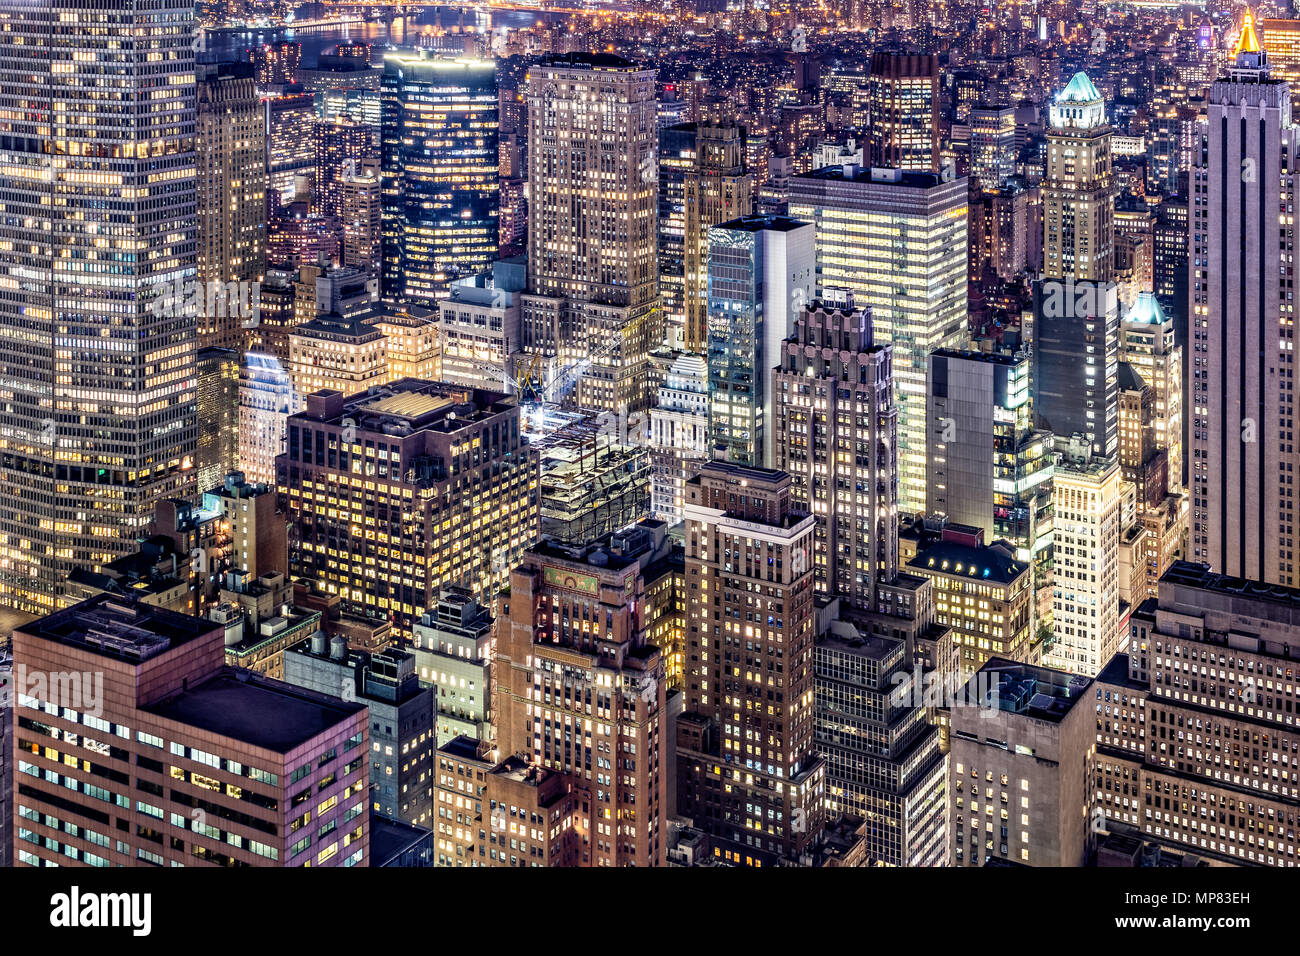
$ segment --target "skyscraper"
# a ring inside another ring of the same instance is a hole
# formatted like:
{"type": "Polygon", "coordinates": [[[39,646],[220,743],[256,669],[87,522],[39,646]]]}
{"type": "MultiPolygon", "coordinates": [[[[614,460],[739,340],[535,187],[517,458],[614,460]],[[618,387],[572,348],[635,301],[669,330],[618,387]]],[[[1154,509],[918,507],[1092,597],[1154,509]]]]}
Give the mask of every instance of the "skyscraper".
{"type": "Polygon", "coordinates": [[[184,295],[197,276],[196,111],[192,4],[162,0],[144,9],[128,3],[54,13],[48,7],[10,1],[3,6],[7,27],[0,36],[0,171],[6,188],[0,200],[0,349],[5,356],[5,398],[0,411],[0,440],[5,446],[0,476],[7,491],[0,505],[0,601],[33,612],[50,611],[73,567],[95,567],[132,549],[161,499],[191,492],[196,434],[195,364],[196,318],[184,295]],[[58,48],[58,60],[33,52],[58,48]]]}
{"type": "Polygon", "coordinates": [[[1045,180],[1042,187],[1044,236],[1044,274],[1049,278],[1106,281],[1113,277],[1114,219],[1115,190],[1111,162],[1111,129],[1107,122],[1103,98],[1086,74],[1077,72],[1051,105],[1045,180]]]}
{"type": "Polygon", "coordinates": [[[874,167],[935,172],[940,172],[939,105],[939,66],[936,54],[902,54],[879,52],[872,54],[868,84],[870,109],[869,163],[874,167]]]}
{"type": "Polygon", "coordinates": [[[713,457],[758,467],[767,467],[773,461],[773,404],[771,370],[780,363],[784,340],[792,332],[794,316],[810,301],[814,282],[814,231],[811,224],[777,216],[753,216],[717,225],[709,230],[708,337],[709,394],[713,457]]]}
{"type": "Polygon", "coordinates": [[[648,404],[647,355],[663,340],[658,290],[655,72],[610,54],[572,54],[543,60],[528,71],[529,177],[528,293],[522,297],[523,350],[552,362],[565,373],[549,382],[573,388],[573,399],[584,408],[639,410],[648,404]]]}
{"type": "Polygon", "coordinates": [[[354,176],[375,151],[374,134],[370,125],[342,117],[329,120],[318,120],[313,127],[314,171],[313,196],[313,210],[319,214],[337,219],[343,214],[344,179],[354,176]]]}
{"type": "Polygon", "coordinates": [[[976,106],[971,109],[969,117],[970,135],[970,179],[977,181],[982,190],[1000,189],[1015,172],[1016,149],[1015,145],[1016,133],[1015,110],[1008,106],[976,106]]]}
{"type": "Polygon", "coordinates": [[[745,169],[745,129],[736,125],[718,126],[707,125],[697,128],[694,150],[695,164],[684,176],[685,223],[684,254],[685,346],[686,350],[699,352],[705,349],[708,336],[708,261],[710,227],[750,215],[752,211],[752,182],[745,169]]]}
{"type": "MultiPolygon", "coordinates": [[[[266,227],[266,114],[258,96],[251,63],[226,63],[206,69],[198,83],[198,125],[197,140],[199,232],[198,281],[202,289],[211,289],[214,284],[245,283],[251,286],[261,281],[264,270],[266,227]]],[[[246,348],[244,325],[256,316],[242,316],[229,306],[232,298],[227,287],[225,297],[206,296],[208,306],[199,313],[198,347],[246,348]],[[226,308],[210,308],[225,302],[226,308]]],[[[234,290],[239,303],[256,301],[256,293],[234,290]]]]}
{"type": "Polygon", "coordinates": [[[680,123],[661,127],[658,132],[659,143],[658,162],[659,174],[658,219],[659,278],[662,310],[666,341],[675,347],[681,347],[685,340],[686,305],[685,300],[686,180],[695,170],[695,151],[698,125],[694,123],[680,123]]]}
{"type": "Polygon", "coordinates": [[[875,342],[869,310],[856,310],[846,304],[818,303],[795,314],[793,331],[771,363],[773,455],[775,467],[790,475],[792,500],[800,511],[811,513],[818,519],[813,567],[818,590],[855,607],[874,612],[877,582],[893,580],[898,571],[897,418],[892,371],[892,346],[875,342]]]}
{"type": "Polygon", "coordinates": [[[1267,53],[1260,48],[1248,19],[1231,72],[1210,87],[1209,115],[1193,170],[1190,291],[1191,393],[1189,404],[1191,519],[1191,556],[1224,574],[1289,586],[1297,585],[1297,500],[1294,496],[1296,429],[1294,304],[1289,299],[1296,243],[1291,228],[1277,228],[1277,210],[1293,203],[1300,185],[1295,172],[1300,156],[1288,83],[1271,77],[1267,53]]]}
{"type": "Polygon", "coordinates": [[[825,799],[825,762],[814,748],[814,585],[812,558],[815,518],[794,510],[788,474],[714,461],[687,484],[686,526],[687,629],[685,711],[677,720],[678,810],[713,838],[717,860],[736,865],[766,865],[782,859],[797,860],[822,829],[825,799]]]}
{"type": "Polygon", "coordinates": [[[852,292],[857,307],[870,307],[877,341],[893,344],[894,379],[898,406],[899,507],[902,512],[923,512],[926,498],[926,382],[928,354],[938,348],[962,348],[966,346],[968,186],[965,177],[948,182],[933,173],[864,169],[854,166],[830,166],[790,180],[790,216],[815,223],[819,297],[839,290],[852,292]]]}
{"type": "Polygon", "coordinates": [[[486,271],[497,254],[499,203],[498,99],[495,61],[466,58],[448,59],[392,53],[385,57],[382,93],[383,231],[383,295],[387,298],[432,308],[456,279],[486,271]]]}

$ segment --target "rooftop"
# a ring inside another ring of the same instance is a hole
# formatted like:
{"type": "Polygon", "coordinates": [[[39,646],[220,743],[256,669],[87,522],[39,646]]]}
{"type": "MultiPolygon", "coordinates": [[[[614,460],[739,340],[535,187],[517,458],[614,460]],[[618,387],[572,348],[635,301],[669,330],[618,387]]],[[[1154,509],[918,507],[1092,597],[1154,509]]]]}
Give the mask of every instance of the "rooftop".
{"type": "Polygon", "coordinates": [[[126,602],[108,595],[98,595],[71,607],[61,610],[22,626],[19,630],[28,635],[77,647],[105,656],[139,663],[164,651],[218,630],[221,626],[205,619],[182,614],[139,602],[126,602]]]}
{"type": "Polygon", "coordinates": [[[774,215],[756,215],[737,218],[713,227],[717,229],[741,232],[759,232],[764,231],[789,232],[812,225],[786,216],[774,215]]]}
{"type": "Polygon", "coordinates": [[[1005,585],[1014,582],[1028,571],[1029,563],[1019,561],[999,547],[989,546],[974,547],[950,541],[939,541],[920,549],[916,556],[908,562],[908,566],[921,573],[941,573],[964,576],[1005,585]]]}
{"type": "Polygon", "coordinates": [[[988,660],[979,672],[989,684],[990,691],[996,691],[998,710],[1041,720],[1059,722],[1087,692],[1092,682],[1092,678],[993,657],[988,660]]]}
{"type": "Polygon", "coordinates": [[[1096,87],[1085,73],[1081,71],[1075,73],[1067,85],[1056,97],[1057,102],[1092,102],[1102,98],[1096,87]]]}
{"type": "Polygon", "coordinates": [[[925,171],[877,168],[848,164],[827,166],[793,177],[793,180],[807,179],[829,181],[833,180],[860,183],[872,183],[884,185],[896,185],[910,188],[927,189],[945,184],[940,174],[925,171]]]}
{"type": "Polygon", "coordinates": [[[366,709],[365,704],[344,702],[242,670],[229,669],[198,686],[144,709],[156,716],[272,751],[286,753],[366,709]]]}

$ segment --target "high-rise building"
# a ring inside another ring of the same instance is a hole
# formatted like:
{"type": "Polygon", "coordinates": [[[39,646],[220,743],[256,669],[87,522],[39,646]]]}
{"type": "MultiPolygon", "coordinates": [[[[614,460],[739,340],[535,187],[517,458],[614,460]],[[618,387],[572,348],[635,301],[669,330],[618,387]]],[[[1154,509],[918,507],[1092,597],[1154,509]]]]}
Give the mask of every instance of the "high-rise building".
{"type": "Polygon", "coordinates": [[[304,92],[270,96],[265,99],[266,123],[267,208],[269,214],[274,214],[285,204],[294,200],[298,192],[310,188],[314,169],[314,151],[305,147],[312,142],[317,117],[314,96],[304,92]]]}
{"type": "Polygon", "coordinates": [[[231,307],[233,300],[251,305],[258,297],[252,288],[261,280],[265,265],[266,211],[266,116],[255,86],[251,63],[225,63],[205,69],[197,85],[197,157],[199,242],[197,280],[204,292],[219,288],[223,295],[205,295],[205,306],[198,313],[198,347],[245,348],[246,326],[256,317],[239,315],[240,310],[231,307]],[[229,289],[229,283],[243,283],[250,287],[247,291],[229,289]]]}
{"type": "Polygon", "coordinates": [[[470,591],[457,587],[447,587],[441,592],[435,608],[425,613],[413,628],[413,652],[420,681],[431,688],[435,696],[437,746],[441,747],[459,735],[482,741],[496,741],[492,703],[492,668],[495,655],[495,633],[492,612],[476,601],[470,591]]]}
{"type": "Polygon", "coordinates": [[[0,602],[33,614],[54,609],[69,573],[76,567],[95,568],[135,548],[160,499],[187,495],[194,490],[196,311],[188,297],[197,277],[196,87],[192,3],[164,0],[147,8],[109,3],[92,13],[54,12],[46,5],[8,4],[0,48],[0,115],[5,116],[0,171],[5,187],[0,218],[0,349],[6,357],[5,399],[0,410],[0,479],[6,490],[0,506],[0,602]],[[60,48],[57,59],[34,51],[60,48]]]}
{"type": "Polygon", "coordinates": [[[536,455],[520,436],[518,404],[501,393],[408,379],[349,396],[327,390],[307,397],[305,411],[289,417],[287,451],[277,459],[277,483],[286,496],[289,518],[299,537],[291,568],[294,575],[340,597],[343,607],[357,615],[391,622],[397,637],[408,640],[413,625],[434,605],[444,585],[467,586],[479,600],[488,601],[507,583],[509,571],[536,539],[538,524],[538,476],[536,455]]]}
{"type": "Polygon", "coordinates": [[[497,632],[494,705],[501,752],[521,756],[529,765],[563,776],[576,799],[573,827],[580,842],[579,866],[662,866],[666,856],[670,746],[664,656],[647,638],[645,610],[646,570],[664,545],[662,523],[657,534],[643,527],[632,527],[577,549],[543,540],[529,549],[511,575],[508,612],[497,632]]]}
{"type": "Polygon", "coordinates": [[[383,236],[383,297],[432,308],[454,280],[486,271],[497,254],[499,202],[498,105],[496,70],[494,60],[434,58],[422,55],[390,54],[385,57],[382,88],[383,236]]]}
{"type": "Polygon", "coordinates": [[[583,408],[638,410],[649,405],[648,354],[663,338],[658,289],[655,72],[610,54],[571,54],[543,60],[528,70],[529,176],[528,293],[522,297],[523,350],[553,363],[558,370],[548,383],[556,400],[570,397],[583,408]]]}
{"type": "Polygon", "coordinates": [[[1296,401],[1295,397],[1294,306],[1287,298],[1296,244],[1290,229],[1276,229],[1275,216],[1300,190],[1295,172],[1300,156],[1288,83],[1272,77],[1267,53],[1258,46],[1248,20],[1230,73],[1210,86],[1209,115],[1193,171],[1191,240],[1189,454],[1191,506],[1191,558],[1227,575],[1289,586],[1297,585],[1297,500],[1294,496],[1296,401]]]}
{"type": "Polygon", "coordinates": [[[753,203],[752,182],[745,168],[745,129],[734,125],[723,126],[703,125],[696,129],[694,148],[695,166],[686,172],[684,178],[684,265],[685,347],[688,351],[703,352],[707,347],[709,318],[708,282],[709,274],[710,227],[751,215],[753,203]]]}
{"type": "Polygon", "coordinates": [[[1088,861],[1093,837],[1089,819],[1091,754],[1095,738],[1095,722],[1091,679],[1057,670],[994,658],[969,680],[966,696],[971,702],[952,708],[948,793],[951,801],[949,855],[952,866],[981,866],[995,860],[1036,867],[1082,866],[1088,861]]]}
{"type": "Polygon", "coordinates": [[[275,460],[285,449],[288,417],[301,410],[303,398],[294,388],[291,376],[280,360],[272,356],[256,352],[250,352],[245,355],[239,375],[237,438],[239,468],[251,483],[275,485],[275,460]]]}
{"type": "Polygon", "coordinates": [[[364,391],[374,385],[381,385],[389,380],[386,337],[380,329],[364,322],[357,316],[347,318],[334,312],[325,312],[294,328],[289,335],[290,355],[288,369],[295,393],[304,397],[323,389],[333,390],[348,395],[364,391]]]}
{"type": "Polygon", "coordinates": [[[521,294],[526,287],[526,267],[521,257],[495,261],[490,272],[458,280],[450,285],[450,295],[438,303],[438,316],[442,361],[442,380],[479,388],[503,389],[512,372],[521,343],[520,320],[521,294]]]}
{"type": "Polygon", "coordinates": [[[869,163],[874,167],[935,172],[940,172],[939,87],[940,72],[937,54],[872,53],[868,84],[870,107],[869,163]]]}
{"type": "Polygon", "coordinates": [[[947,864],[947,760],[940,747],[940,729],[927,721],[925,708],[915,699],[924,692],[907,693],[916,674],[913,641],[865,632],[847,621],[833,621],[827,633],[819,636],[815,649],[816,745],[826,762],[827,812],[864,820],[870,865],[905,866],[938,866],[947,864]]]}
{"type": "Polygon", "coordinates": [[[69,695],[21,687],[16,700],[14,826],[17,863],[34,866],[366,866],[369,854],[369,726],[366,707],[225,667],[224,627],[207,619],[98,596],[14,630],[14,663],[32,673],[64,673],[78,678],[66,685],[69,695]]]}
{"type": "Polygon", "coordinates": [[[345,179],[353,176],[373,155],[376,149],[372,126],[345,118],[337,118],[332,120],[317,120],[313,130],[314,171],[313,194],[313,210],[319,214],[337,219],[342,216],[345,179]]]}
{"type": "Polygon", "coordinates": [[[1182,487],[1183,457],[1183,353],[1172,318],[1166,315],[1155,295],[1149,292],[1140,294],[1132,306],[1125,314],[1120,326],[1119,361],[1128,364],[1153,390],[1153,413],[1154,447],[1167,455],[1168,491],[1177,494],[1182,487]]]}
{"type": "Polygon", "coordinates": [[[658,132],[658,166],[659,170],[658,223],[659,277],[662,310],[666,340],[671,347],[683,347],[685,340],[686,306],[685,297],[686,179],[695,169],[695,151],[698,125],[694,123],[681,123],[661,127],[658,132]]]}
{"type": "Polygon", "coordinates": [[[1047,133],[1046,174],[1042,185],[1044,242],[1043,273],[1049,278],[1105,282],[1113,277],[1115,187],[1111,159],[1111,129],[1107,122],[1103,98],[1086,74],[1077,72],[1050,106],[1050,127],[1047,133]]]}
{"type": "Polygon", "coordinates": [[[1267,49],[1272,73],[1279,78],[1291,84],[1300,85],[1300,20],[1294,19],[1266,18],[1258,21],[1258,41],[1261,49],[1267,49]]]}
{"type": "Polygon", "coordinates": [[[758,866],[798,859],[812,846],[824,823],[825,763],[814,745],[814,581],[812,556],[816,519],[794,510],[789,475],[776,471],[714,461],[687,483],[686,524],[687,638],[684,712],[677,718],[677,810],[711,837],[718,863],[758,866]]]}
{"type": "Polygon", "coordinates": [[[817,303],[795,314],[793,331],[771,363],[773,459],[776,468],[789,474],[792,499],[798,510],[817,517],[813,568],[818,590],[851,606],[874,611],[876,583],[894,579],[898,569],[897,413],[892,373],[892,346],[874,341],[870,310],[856,310],[846,304],[817,303]]]}
{"type": "Polygon", "coordinates": [[[1094,682],[1096,709],[1094,802],[1095,828],[1113,830],[1117,824],[1138,829],[1145,838],[1228,865],[1299,866],[1296,824],[1300,806],[1294,755],[1297,688],[1293,678],[1300,668],[1300,640],[1295,612],[1300,591],[1214,573],[1203,564],[1176,562],[1160,580],[1157,598],[1147,600],[1131,617],[1128,653],[1115,656],[1094,682]]]}
{"type": "Polygon", "coordinates": [[[794,316],[811,300],[814,287],[815,254],[813,225],[783,217],[753,216],[716,225],[709,230],[708,274],[708,369],[713,457],[758,467],[771,465],[774,451],[772,369],[780,364],[785,340],[793,331],[794,316]]]}
{"type": "Polygon", "coordinates": [[[892,344],[898,414],[899,508],[906,513],[925,509],[927,473],[926,444],[926,383],[928,356],[934,349],[966,347],[968,186],[964,178],[946,181],[936,174],[833,166],[790,180],[790,216],[815,223],[819,297],[841,290],[852,291],[857,308],[870,307],[877,341],[892,344]]]}
{"type": "Polygon", "coordinates": [[[1046,279],[1034,283],[1033,324],[1033,373],[1031,383],[1034,412],[1039,426],[1066,442],[1077,436],[1088,444],[1091,455],[1106,458],[1115,456],[1118,445],[1118,375],[1120,331],[1120,307],[1117,286],[1112,282],[1066,279],[1046,279]]]}
{"type": "Polygon", "coordinates": [[[362,269],[377,277],[381,274],[382,238],[382,177],[380,163],[371,157],[350,168],[345,166],[341,181],[340,222],[343,235],[342,265],[362,269]]]}
{"type": "Polygon", "coordinates": [[[658,393],[656,405],[649,412],[652,465],[651,488],[651,514],[673,525],[681,521],[685,484],[710,457],[708,365],[702,355],[682,354],[673,362],[658,393]]]}
{"type": "Polygon", "coordinates": [[[236,469],[238,452],[239,379],[240,359],[237,350],[226,348],[203,348],[198,350],[196,358],[197,384],[196,404],[198,429],[195,462],[197,488],[204,490],[219,486],[226,474],[236,469]]]}
{"type": "Polygon", "coordinates": [[[341,634],[329,639],[319,630],[310,640],[301,641],[283,653],[284,682],[329,697],[365,705],[370,726],[370,796],[372,812],[379,817],[419,825],[432,824],[432,781],[436,743],[434,690],[421,686],[416,670],[416,657],[410,652],[390,647],[373,654],[349,649],[341,634]]]}
{"type": "Polygon", "coordinates": [[[969,115],[970,141],[970,179],[978,183],[981,189],[1000,189],[1015,173],[1016,151],[1016,125],[1014,108],[1009,106],[981,106],[972,107],[969,115]]]}
{"type": "Polygon", "coordinates": [[[1094,677],[1116,653],[1124,636],[1121,632],[1119,582],[1122,476],[1116,455],[1109,458],[1058,459],[1053,478],[1053,640],[1043,653],[1043,663],[1049,667],[1094,677]]]}

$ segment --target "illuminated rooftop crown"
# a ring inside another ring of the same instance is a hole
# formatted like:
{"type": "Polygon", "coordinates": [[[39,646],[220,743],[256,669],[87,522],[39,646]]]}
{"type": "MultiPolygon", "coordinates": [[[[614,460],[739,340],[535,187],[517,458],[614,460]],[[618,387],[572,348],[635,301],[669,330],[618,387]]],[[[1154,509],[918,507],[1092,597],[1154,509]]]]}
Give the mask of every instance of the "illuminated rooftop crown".
{"type": "Polygon", "coordinates": [[[1102,96],[1090,79],[1082,72],[1078,72],[1071,79],[1063,91],[1059,92],[1049,110],[1051,126],[1055,129],[1093,129],[1105,125],[1104,102],[1102,96]]]}
{"type": "Polygon", "coordinates": [[[1267,55],[1257,36],[1253,14],[1248,7],[1246,11],[1241,30],[1234,53],[1235,57],[1235,70],[1268,71],[1267,55]]]}

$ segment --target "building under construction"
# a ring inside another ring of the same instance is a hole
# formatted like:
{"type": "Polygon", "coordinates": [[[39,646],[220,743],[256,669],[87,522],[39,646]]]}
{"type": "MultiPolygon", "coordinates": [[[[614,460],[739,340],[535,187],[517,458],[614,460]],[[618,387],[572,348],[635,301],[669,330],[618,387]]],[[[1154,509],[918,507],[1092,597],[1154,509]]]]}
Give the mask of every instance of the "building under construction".
{"type": "Polygon", "coordinates": [[[532,442],[541,457],[541,536],[565,544],[579,545],[590,542],[637,521],[649,513],[651,463],[647,447],[621,443],[616,436],[602,432],[596,417],[583,417],[572,421],[532,442]]]}

